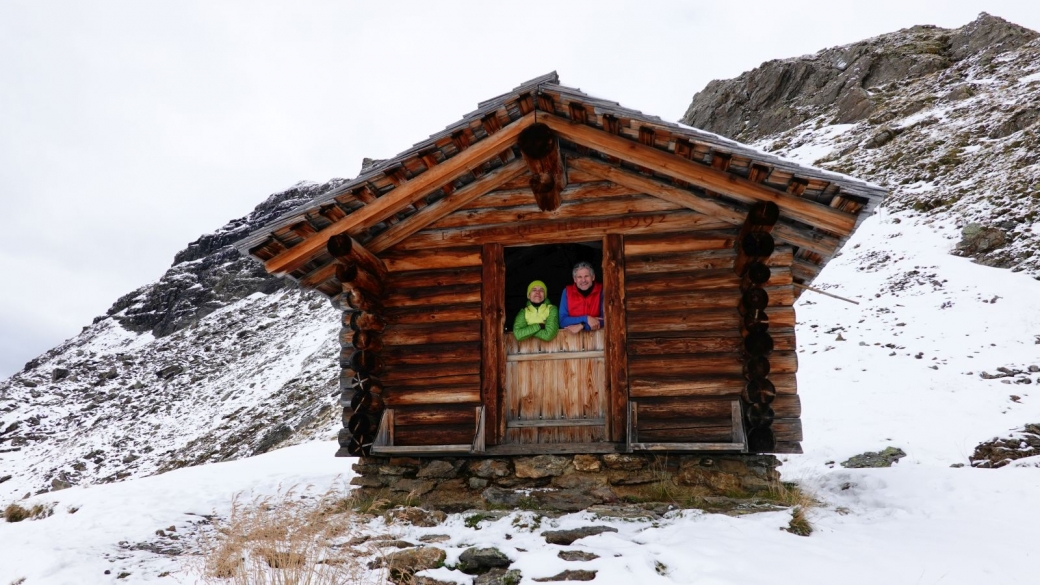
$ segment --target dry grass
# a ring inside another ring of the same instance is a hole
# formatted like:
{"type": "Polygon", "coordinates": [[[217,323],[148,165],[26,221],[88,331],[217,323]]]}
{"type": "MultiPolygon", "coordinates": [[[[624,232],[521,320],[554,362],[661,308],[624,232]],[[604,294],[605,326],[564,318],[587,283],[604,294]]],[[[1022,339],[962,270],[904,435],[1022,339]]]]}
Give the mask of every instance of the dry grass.
{"type": "Polygon", "coordinates": [[[204,583],[227,583],[247,585],[357,585],[380,582],[382,575],[367,568],[364,563],[367,552],[348,547],[346,543],[359,534],[360,522],[349,499],[336,490],[317,495],[293,488],[269,497],[260,497],[246,503],[236,495],[228,518],[214,521],[214,531],[201,537],[198,544],[203,556],[202,579],[204,583]]]}
{"type": "Polygon", "coordinates": [[[801,536],[810,536],[814,529],[810,518],[812,509],[821,506],[821,502],[810,493],[795,483],[780,483],[770,494],[778,504],[790,507],[792,517],[786,530],[791,533],[801,536]]]}
{"type": "Polygon", "coordinates": [[[4,509],[3,518],[10,523],[19,522],[28,519],[39,519],[46,518],[53,515],[54,504],[36,504],[28,508],[24,507],[17,503],[11,503],[4,509]]]}

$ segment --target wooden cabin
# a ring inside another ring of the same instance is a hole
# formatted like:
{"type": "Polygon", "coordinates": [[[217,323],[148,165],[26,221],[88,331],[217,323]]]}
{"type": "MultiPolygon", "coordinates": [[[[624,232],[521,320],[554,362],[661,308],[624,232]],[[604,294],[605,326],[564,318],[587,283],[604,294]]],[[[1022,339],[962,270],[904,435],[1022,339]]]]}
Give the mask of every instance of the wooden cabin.
{"type": "Polygon", "coordinates": [[[355,179],[293,211],[238,243],[239,250],[263,262],[267,270],[324,293],[343,313],[341,399],[345,414],[338,455],[489,456],[549,453],[688,452],[796,453],[802,439],[793,302],[885,194],[882,188],[842,175],[796,164],[704,131],[658,119],[559,84],[554,72],[485,102],[458,122],[391,159],[378,162],[355,179]],[[556,305],[575,259],[593,262],[605,296],[605,325],[599,332],[561,333],[549,343],[533,339],[518,343],[509,330],[531,278],[546,280],[556,305]]]}

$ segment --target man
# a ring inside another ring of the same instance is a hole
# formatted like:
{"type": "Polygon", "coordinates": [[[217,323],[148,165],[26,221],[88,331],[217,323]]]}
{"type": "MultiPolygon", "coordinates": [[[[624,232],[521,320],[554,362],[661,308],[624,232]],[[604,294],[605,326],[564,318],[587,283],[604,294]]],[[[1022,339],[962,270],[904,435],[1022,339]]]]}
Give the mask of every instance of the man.
{"type": "Polygon", "coordinates": [[[580,262],[573,267],[572,275],[575,284],[566,286],[561,299],[559,309],[560,327],[573,334],[585,331],[595,331],[603,328],[603,302],[602,285],[595,282],[595,274],[593,266],[586,262],[580,262]]]}

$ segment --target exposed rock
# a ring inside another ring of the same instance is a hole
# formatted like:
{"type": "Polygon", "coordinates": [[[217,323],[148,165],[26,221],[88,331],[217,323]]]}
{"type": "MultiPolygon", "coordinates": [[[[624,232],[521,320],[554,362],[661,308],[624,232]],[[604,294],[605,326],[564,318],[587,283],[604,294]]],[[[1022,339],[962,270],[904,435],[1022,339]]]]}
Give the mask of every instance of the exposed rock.
{"type": "Polygon", "coordinates": [[[575,541],[582,538],[608,532],[618,532],[617,528],[601,525],[596,526],[587,526],[579,528],[566,530],[546,531],[541,534],[549,544],[565,545],[570,545],[575,541]]]}
{"type": "Polygon", "coordinates": [[[569,512],[575,512],[580,511],[592,505],[601,503],[601,500],[593,495],[582,490],[561,490],[557,491],[537,491],[530,494],[539,508],[569,512]]]}
{"type": "Polygon", "coordinates": [[[407,507],[405,508],[397,508],[387,511],[384,516],[388,522],[402,522],[421,527],[430,527],[439,525],[446,521],[447,516],[443,511],[432,510],[432,511],[417,507],[407,507]]]}
{"type": "Polygon", "coordinates": [[[467,463],[467,468],[470,473],[478,477],[487,479],[504,477],[510,474],[510,466],[507,461],[498,459],[484,459],[467,463]]]}
{"type": "Polygon", "coordinates": [[[265,453],[287,440],[293,435],[293,430],[288,425],[282,424],[277,426],[265,434],[253,451],[253,455],[265,453]]]}
{"type": "Polygon", "coordinates": [[[451,539],[451,535],[441,534],[427,534],[419,537],[419,541],[425,543],[434,543],[445,542],[451,539]]]}
{"type": "Polygon", "coordinates": [[[551,455],[538,455],[540,456],[519,458],[514,461],[515,475],[520,478],[541,478],[561,475],[564,471],[570,462],[570,458],[551,455]]]}
{"type": "Polygon", "coordinates": [[[417,477],[422,478],[450,478],[455,477],[457,468],[450,462],[443,460],[433,460],[419,470],[417,477]]]}
{"type": "Polygon", "coordinates": [[[376,559],[368,564],[370,568],[377,568],[384,567],[388,568],[392,580],[396,583],[407,583],[414,574],[419,571],[436,568],[443,565],[447,554],[441,549],[434,547],[420,547],[398,551],[376,559]]]}
{"type": "Polygon", "coordinates": [[[51,373],[52,382],[56,382],[65,378],[69,375],[69,370],[62,368],[54,368],[51,373]]]}
{"type": "Polygon", "coordinates": [[[600,470],[602,466],[599,458],[594,455],[582,454],[574,455],[573,462],[574,467],[577,471],[586,472],[596,472],[600,470]]]}
{"type": "Polygon", "coordinates": [[[163,367],[155,373],[161,379],[169,379],[184,372],[184,366],[179,364],[174,364],[163,367]]]}
{"type": "Polygon", "coordinates": [[[507,556],[496,548],[491,547],[487,548],[479,548],[473,547],[465,550],[459,557],[458,569],[469,574],[482,574],[493,568],[507,568],[512,562],[507,556]]]}
{"type": "Polygon", "coordinates": [[[520,503],[524,496],[516,491],[492,486],[486,489],[480,494],[483,501],[492,506],[515,507],[520,503]]]}
{"type": "Polygon", "coordinates": [[[890,467],[900,459],[907,455],[902,449],[892,447],[888,447],[880,452],[866,452],[862,454],[854,456],[841,463],[841,466],[847,468],[883,468],[890,467]]]}
{"type": "Polygon", "coordinates": [[[538,578],[533,579],[534,581],[539,582],[574,581],[591,581],[595,579],[597,571],[593,570],[566,570],[552,577],[538,578]]]}
{"type": "Polygon", "coordinates": [[[986,226],[976,223],[970,223],[962,229],[962,239],[957,245],[957,250],[960,255],[972,257],[988,253],[1002,247],[1006,244],[1006,236],[1003,230],[986,226]]]}
{"type": "Polygon", "coordinates": [[[935,74],[968,57],[992,54],[1020,47],[1037,37],[1038,33],[982,12],[976,20],[958,29],[950,30],[929,26],[917,26],[848,45],[827,49],[808,56],[770,61],[734,79],[713,81],[696,94],[681,121],[695,127],[747,142],[790,129],[833,108],[835,123],[851,123],[866,119],[878,107],[870,91],[935,74]]]}
{"type": "Polygon", "coordinates": [[[558,557],[564,560],[579,562],[590,561],[599,558],[599,555],[591,552],[576,550],[562,550],[558,552],[558,557]]]}
{"type": "Polygon", "coordinates": [[[500,568],[496,568],[476,577],[473,582],[473,585],[519,585],[522,579],[522,573],[517,569],[509,570],[500,568]]]}
{"type": "Polygon", "coordinates": [[[641,456],[622,454],[611,453],[603,455],[602,459],[605,466],[609,469],[635,470],[644,468],[647,464],[647,460],[641,456]]]}
{"type": "Polygon", "coordinates": [[[1021,429],[1014,432],[1008,437],[996,438],[978,445],[969,460],[973,467],[986,468],[998,468],[1006,466],[1019,459],[1040,455],[1040,424],[1027,424],[1021,429]]]}

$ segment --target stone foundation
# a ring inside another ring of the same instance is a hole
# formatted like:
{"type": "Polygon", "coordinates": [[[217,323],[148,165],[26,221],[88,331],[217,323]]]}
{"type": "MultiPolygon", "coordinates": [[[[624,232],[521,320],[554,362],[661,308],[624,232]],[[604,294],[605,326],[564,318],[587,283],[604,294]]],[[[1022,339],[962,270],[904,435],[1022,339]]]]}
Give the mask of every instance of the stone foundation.
{"type": "Polygon", "coordinates": [[[404,500],[429,508],[454,512],[477,508],[525,508],[567,511],[579,511],[595,505],[622,502],[667,502],[720,496],[741,498],[767,492],[779,484],[778,461],[773,455],[728,455],[581,454],[572,456],[544,455],[527,457],[451,458],[363,457],[353,468],[358,474],[350,483],[359,487],[359,495],[404,500]]]}

